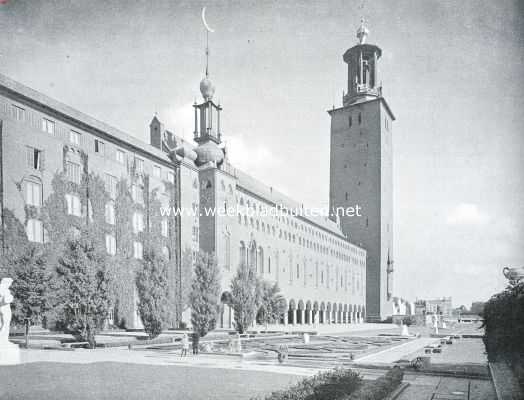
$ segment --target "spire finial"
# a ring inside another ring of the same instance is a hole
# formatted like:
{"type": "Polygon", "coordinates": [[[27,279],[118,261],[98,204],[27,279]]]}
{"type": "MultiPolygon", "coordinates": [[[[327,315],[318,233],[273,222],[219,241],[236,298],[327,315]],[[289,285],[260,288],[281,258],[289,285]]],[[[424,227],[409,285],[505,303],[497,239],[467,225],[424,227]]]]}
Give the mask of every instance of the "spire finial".
{"type": "Polygon", "coordinates": [[[209,32],[213,32],[215,31],[208,26],[205,16],[206,7],[203,7],[202,12],[202,21],[204,26],[206,30],[206,46],[205,50],[206,58],[205,77],[200,83],[200,90],[204,100],[208,101],[211,100],[215,91],[214,85],[212,83],[209,78],[209,32]]]}
{"type": "Polygon", "coordinates": [[[208,77],[209,75],[209,31],[206,30],[206,47],[205,51],[206,57],[206,63],[205,76],[208,77]]]}
{"type": "Polygon", "coordinates": [[[360,26],[357,31],[357,33],[356,35],[359,40],[359,44],[364,44],[369,33],[369,31],[366,27],[365,25],[365,21],[364,17],[362,17],[360,26]]]}

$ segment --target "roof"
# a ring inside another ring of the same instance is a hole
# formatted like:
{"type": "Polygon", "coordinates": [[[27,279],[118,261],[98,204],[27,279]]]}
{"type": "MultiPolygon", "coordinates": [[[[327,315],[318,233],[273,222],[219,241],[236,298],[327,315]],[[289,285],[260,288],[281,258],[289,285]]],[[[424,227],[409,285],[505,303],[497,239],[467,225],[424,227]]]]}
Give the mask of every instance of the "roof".
{"type": "Polygon", "coordinates": [[[57,114],[61,119],[72,121],[83,126],[85,130],[92,130],[103,136],[108,136],[126,144],[131,147],[136,151],[162,160],[166,162],[171,162],[167,154],[159,149],[130,135],[75,109],[11,79],[4,75],[0,74],[0,88],[17,97],[21,98],[22,102],[26,102],[30,104],[35,104],[46,110],[46,112],[57,114]]]}
{"type": "MultiPolygon", "coordinates": [[[[303,208],[303,205],[280,192],[272,187],[265,184],[246,173],[225,162],[223,168],[225,171],[238,179],[238,185],[243,189],[275,205],[281,205],[284,209],[293,210],[299,210],[303,208]]],[[[348,241],[348,239],[344,234],[336,223],[327,217],[323,217],[303,216],[299,215],[298,218],[315,225],[320,228],[339,237],[344,240],[348,241]]]]}

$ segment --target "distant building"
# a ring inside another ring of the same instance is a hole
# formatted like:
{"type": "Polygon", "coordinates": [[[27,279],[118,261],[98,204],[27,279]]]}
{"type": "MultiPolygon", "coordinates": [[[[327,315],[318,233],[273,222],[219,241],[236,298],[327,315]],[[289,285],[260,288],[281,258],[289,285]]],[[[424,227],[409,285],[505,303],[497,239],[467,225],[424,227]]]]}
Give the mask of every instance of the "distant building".
{"type": "Polygon", "coordinates": [[[435,299],[425,300],[426,308],[426,314],[440,314],[448,317],[452,315],[453,308],[452,307],[452,297],[443,297],[435,299]]]}

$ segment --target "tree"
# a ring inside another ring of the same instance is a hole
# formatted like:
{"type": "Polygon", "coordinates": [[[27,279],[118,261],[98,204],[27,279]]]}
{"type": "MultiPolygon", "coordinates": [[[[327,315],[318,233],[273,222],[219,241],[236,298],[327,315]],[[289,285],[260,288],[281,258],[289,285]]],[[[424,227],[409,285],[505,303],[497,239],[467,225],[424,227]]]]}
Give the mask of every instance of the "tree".
{"type": "Polygon", "coordinates": [[[109,275],[105,266],[105,253],[101,248],[100,243],[89,230],[83,228],[78,238],[68,238],[65,243],[63,254],[58,258],[57,273],[59,279],[58,296],[63,306],[65,322],[69,330],[71,330],[78,340],[87,341],[92,348],[96,345],[95,334],[101,329],[110,309],[110,300],[108,288],[109,284],[109,275]]]}
{"type": "Polygon", "coordinates": [[[25,325],[25,333],[26,347],[28,347],[28,333],[30,325],[40,322],[44,315],[51,307],[52,275],[46,266],[47,259],[42,246],[32,244],[28,244],[24,253],[13,259],[8,269],[8,275],[14,280],[11,289],[15,300],[13,303],[13,320],[16,324],[25,325]]]}
{"type": "Polygon", "coordinates": [[[220,271],[218,267],[217,261],[214,255],[200,251],[197,255],[194,268],[194,272],[189,300],[191,308],[191,320],[194,332],[201,338],[216,327],[216,323],[219,306],[221,289],[220,282],[220,271]]]}
{"type": "Polygon", "coordinates": [[[151,339],[157,337],[165,327],[169,318],[169,309],[168,304],[169,288],[167,272],[167,261],[154,246],[148,246],[144,252],[143,259],[136,275],[136,284],[139,298],[138,309],[145,330],[151,339]]]}
{"type": "Polygon", "coordinates": [[[266,325],[268,324],[277,322],[286,310],[286,303],[285,299],[280,292],[280,289],[277,283],[272,284],[264,280],[258,280],[261,282],[259,286],[260,293],[258,313],[258,320],[266,325]]]}
{"type": "Polygon", "coordinates": [[[240,333],[244,333],[247,328],[252,324],[255,318],[260,297],[258,288],[259,284],[254,270],[242,262],[239,267],[236,274],[231,283],[231,290],[232,304],[235,315],[235,328],[240,333]]]}

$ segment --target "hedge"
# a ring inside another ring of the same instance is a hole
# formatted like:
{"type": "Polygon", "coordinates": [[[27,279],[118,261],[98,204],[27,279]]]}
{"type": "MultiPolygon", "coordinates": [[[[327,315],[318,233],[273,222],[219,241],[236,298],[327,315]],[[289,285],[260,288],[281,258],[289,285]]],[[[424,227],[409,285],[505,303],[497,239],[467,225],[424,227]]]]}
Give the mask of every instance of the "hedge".
{"type": "Polygon", "coordinates": [[[360,375],[350,369],[336,369],[332,371],[321,373],[309,378],[303,380],[297,384],[285,390],[274,392],[263,399],[268,400],[378,400],[383,400],[389,395],[401,384],[403,377],[403,372],[399,367],[395,367],[383,376],[374,381],[366,381],[365,383],[360,375]]]}
{"type": "Polygon", "coordinates": [[[393,391],[399,387],[402,382],[404,373],[398,366],[390,370],[383,376],[372,382],[367,382],[361,388],[343,400],[382,400],[387,398],[393,391]]]}
{"type": "Polygon", "coordinates": [[[524,326],[524,281],[516,284],[511,284],[503,291],[495,295],[486,303],[483,314],[485,332],[484,339],[489,361],[494,362],[505,362],[510,365],[521,385],[524,390],[524,342],[523,338],[524,326]]]}
{"type": "Polygon", "coordinates": [[[348,394],[352,393],[362,386],[363,381],[360,375],[350,369],[336,369],[332,371],[320,373],[312,377],[306,378],[295,385],[285,390],[274,392],[264,398],[266,400],[323,400],[328,399],[332,400],[345,399],[348,394]]]}

